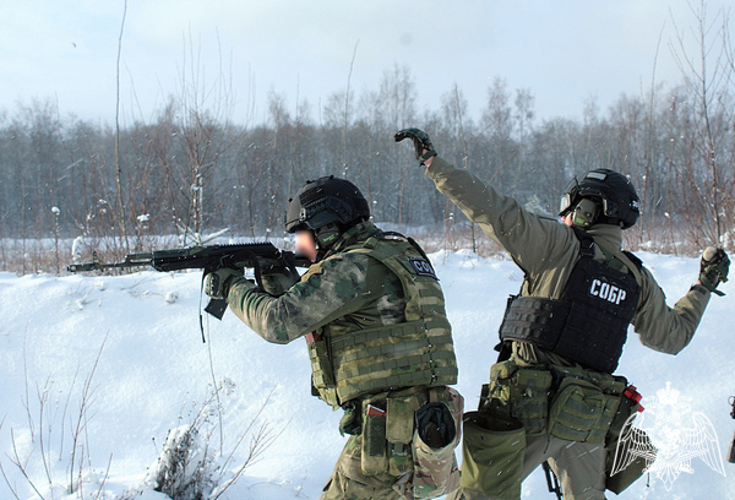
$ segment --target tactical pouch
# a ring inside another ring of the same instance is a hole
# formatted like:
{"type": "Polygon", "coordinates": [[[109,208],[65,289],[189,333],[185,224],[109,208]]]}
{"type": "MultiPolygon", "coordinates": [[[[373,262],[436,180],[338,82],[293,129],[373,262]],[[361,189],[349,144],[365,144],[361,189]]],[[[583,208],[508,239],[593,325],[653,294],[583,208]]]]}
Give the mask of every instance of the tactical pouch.
{"type": "Polygon", "coordinates": [[[567,376],[562,381],[556,395],[551,403],[549,414],[549,435],[565,440],[592,443],[603,443],[620,403],[619,395],[605,394],[600,387],[588,381],[571,376],[567,376]]]}
{"type": "MultiPolygon", "coordinates": [[[[606,438],[607,457],[606,470],[606,481],[605,488],[615,493],[619,494],[627,488],[643,475],[648,464],[644,458],[640,456],[636,456],[628,466],[613,476],[611,474],[621,433],[624,426],[628,419],[637,412],[640,405],[635,401],[626,396],[622,391],[619,397],[620,402],[606,438]]],[[[650,438],[644,433],[644,439],[650,443],[650,438]]],[[[623,382],[623,391],[627,383],[623,382]]]]}
{"type": "Polygon", "coordinates": [[[386,441],[386,435],[387,413],[385,409],[385,399],[378,401],[368,399],[363,401],[362,411],[363,419],[362,435],[361,466],[363,473],[368,476],[386,473],[388,472],[388,461],[386,441]]]}
{"type": "MultiPolygon", "coordinates": [[[[648,465],[647,461],[642,456],[636,456],[625,468],[614,475],[611,475],[618,441],[616,438],[607,448],[608,452],[606,462],[606,477],[605,488],[619,495],[619,494],[630,486],[644,474],[648,465]]],[[[650,444],[650,439],[647,434],[643,433],[643,438],[650,444]]]]}
{"type": "Polygon", "coordinates": [[[421,407],[416,413],[416,429],[413,436],[412,449],[414,460],[413,499],[431,499],[454,491],[459,485],[460,478],[454,451],[460,441],[463,406],[463,399],[459,393],[451,388],[432,389],[430,393],[430,402],[421,407]]]}
{"type": "Polygon", "coordinates": [[[520,498],[524,457],[526,446],[526,433],[521,420],[500,414],[483,411],[481,412],[469,412],[464,415],[463,460],[461,482],[462,488],[476,491],[499,500],[516,500],[520,498]]]}
{"type": "Polygon", "coordinates": [[[385,392],[366,399],[362,402],[363,430],[361,464],[363,473],[369,476],[379,474],[388,474],[397,477],[412,471],[414,467],[411,445],[414,434],[414,413],[416,406],[416,395],[390,396],[385,392]]]}
{"type": "Polygon", "coordinates": [[[387,427],[386,434],[388,461],[388,474],[398,477],[413,469],[413,460],[411,448],[411,443],[414,433],[414,420],[415,396],[406,396],[402,397],[387,397],[387,427]]]}
{"type": "Polygon", "coordinates": [[[613,454],[615,445],[625,424],[629,417],[636,413],[640,405],[635,401],[626,396],[623,392],[627,384],[623,384],[623,390],[620,391],[618,407],[613,418],[608,432],[606,444],[609,446],[613,445],[613,454]]]}
{"type": "Polygon", "coordinates": [[[553,377],[549,370],[526,367],[519,367],[512,359],[494,364],[491,369],[490,383],[483,387],[481,408],[491,409],[495,412],[501,412],[511,417],[519,419],[522,423],[528,435],[542,434],[546,431],[548,412],[548,399],[553,377]]]}

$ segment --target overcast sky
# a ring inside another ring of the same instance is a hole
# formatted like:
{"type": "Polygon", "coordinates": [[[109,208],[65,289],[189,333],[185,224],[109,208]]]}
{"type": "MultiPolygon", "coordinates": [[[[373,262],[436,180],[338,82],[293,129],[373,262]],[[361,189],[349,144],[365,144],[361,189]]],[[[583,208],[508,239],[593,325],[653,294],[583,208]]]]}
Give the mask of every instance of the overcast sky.
{"type": "MultiPolygon", "coordinates": [[[[122,48],[122,102],[125,121],[151,118],[168,95],[178,91],[183,68],[191,68],[191,47],[199,53],[201,73],[209,85],[222,73],[231,81],[236,99],[233,117],[244,123],[249,101],[254,102],[258,122],[266,116],[266,98],[270,89],[286,94],[289,109],[294,109],[297,93],[310,101],[315,120],[320,106],[330,94],[346,87],[353,51],[357,47],[351,86],[358,94],[365,89],[377,89],[382,73],[396,64],[410,66],[417,85],[420,106],[439,109],[440,97],[457,83],[474,111],[485,106],[488,87],[497,75],[506,78],[510,88],[530,88],[536,98],[537,117],[580,117],[585,99],[595,95],[603,110],[622,93],[637,94],[650,87],[657,46],[662,35],[655,80],[676,83],[682,78],[668,45],[676,39],[673,19],[681,29],[694,27],[695,20],[686,0],[451,1],[421,0],[384,1],[254,0],[129,0],[122,48]]],[[[115,108],[115,67],[124,0],[1,0],[0,9],[0,110],[11,112],[35,99],[55,98],[63,116],[73,113],[81,118],[113,123],[115,108]]],[[[730,1],[707,1],[708,12],[711,19],[730,1]]]]}

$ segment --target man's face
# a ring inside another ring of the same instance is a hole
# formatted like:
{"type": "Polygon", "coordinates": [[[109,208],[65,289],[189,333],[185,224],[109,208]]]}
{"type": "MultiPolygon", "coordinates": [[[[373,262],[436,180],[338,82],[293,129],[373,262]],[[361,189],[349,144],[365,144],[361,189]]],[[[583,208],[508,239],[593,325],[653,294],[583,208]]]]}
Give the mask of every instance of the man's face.
{"type": "Polygon", "coordinates": [[[572,220],[572,216],[571,211],[564,216],[561,217],[561,221],[565,224],[571,227],[573,224],[572,220]]]}
{"type": "Polygon", "coordinates": [[[317,257],[317,246],[312,233],[310,230],[300,230],[296,231],[295,240],[295,248],[296,252],[305,256],[312,262],[315,262],[317,257]]]}

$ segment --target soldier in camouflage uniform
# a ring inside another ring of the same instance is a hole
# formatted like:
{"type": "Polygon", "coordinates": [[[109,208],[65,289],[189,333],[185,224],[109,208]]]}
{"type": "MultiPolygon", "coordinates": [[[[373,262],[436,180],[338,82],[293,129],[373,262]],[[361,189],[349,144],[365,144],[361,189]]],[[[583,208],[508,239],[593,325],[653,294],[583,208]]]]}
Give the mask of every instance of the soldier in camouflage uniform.
{"type": "Polygon", "coordinates": [[[542,463],[559,478],[565,499],[601,500],[606,488],[618,493],[643,473],[640,462],[628,466],[632,473],[610,476],[610,463],[623,422],[639,408],[637,391],[622,377],[614,375],[631,322],[644,345],[663,353],[676,354],[690,343],[712,293],[721,294],[715,287],[727,278],[729,259],[722,249],[707,248],[702,257],[699,281],[671,308],[667,306],[664,294],[647,268],[632,254],[621,250],[622,230],[632,226],[638,218],[638,196],[627,178],[606,168],[592,171],[580,181],[573,180],[563,195],[560,210],[563,224],[535,215],[468,172],[452,165],[438,155],[425,132],[409,128],[396,134],[395,141],[412,138],[419,161],[427,166],[426,175],[490,238],[502,246],[526,274],[519,295],[511,297],[500,331],[499,360],[491,369],[491,382],[483,387],[480,411],[465,414],[461,488],[450,498],[519,500],[521,481],[542,463]]]}
{"type": "Polygon", "coordinates": [[[312,367],[312,393],[336,409],[345,410],[339,430],[350,435],[321,499],[427,499],[448,493],[458,487],[459,475],[454,450],[460,440],[462,397],[448,385],[456,384],[457,370],[449,322],[446,317],[443,295],[429,260],[416,242],[399,234],[383,232],[369,221],[370,213],[367,201],[353,184],[345,180],[327,177],[308,183],[290,200],[286,216],[286,230],[296,234],[296,248],[314,263],[301,278],[293,268],[265,263],[260,267],[260,286],[228,268],[207,275],[206,290],[212,297],[226,297],[230,309],[254,331],[269,342],[285,344],[302,337],[307,341],[312,367]]]}

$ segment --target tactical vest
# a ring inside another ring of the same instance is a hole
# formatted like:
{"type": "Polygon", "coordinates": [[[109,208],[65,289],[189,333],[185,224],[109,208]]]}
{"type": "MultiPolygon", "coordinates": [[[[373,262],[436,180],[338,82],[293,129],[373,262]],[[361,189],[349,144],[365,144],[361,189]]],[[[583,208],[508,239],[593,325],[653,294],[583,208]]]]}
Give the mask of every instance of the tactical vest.
{"type": "MultiPolygon", "coordinates": [[[[594,370],[611,374],[617,368],[627,336],[628,326],[632,321],[636,311],[641,288],[632,274],[619,271],[594,259],[594,241],[588,233],[575,228],[575,233],[580,242],[580,257],[574,267],[560,299],[511,296],[500,329],[501,341],[520,341],[527,342],[594,370]]],[[[625,254],[637,265],[641,262],[631,254],[625,254]]]]}
{"type": "MultiPolygon", "coordinates": [[[[443,295],[429,260],[411,238],[385,240],[380,234],[346,248],[342,253],[357,253],[367,255],[383,264],[398,277],[402,286],[405,302],[405,322],[362,330],[347,321],[337,320],[323,327],[321,331],[306,335],[312,367],[312,385],[316,395],[337,409],[348,401],[366,394],[419,385],[431,386],[450,385],[457,383],[457,367],[451,334],[451,328],[446,315],[443,295]]],[[[314,264],[307,274],[320,272],[320,264],[314,264]]]]}

